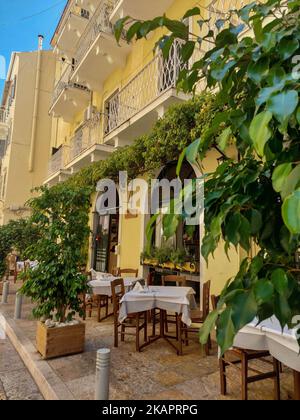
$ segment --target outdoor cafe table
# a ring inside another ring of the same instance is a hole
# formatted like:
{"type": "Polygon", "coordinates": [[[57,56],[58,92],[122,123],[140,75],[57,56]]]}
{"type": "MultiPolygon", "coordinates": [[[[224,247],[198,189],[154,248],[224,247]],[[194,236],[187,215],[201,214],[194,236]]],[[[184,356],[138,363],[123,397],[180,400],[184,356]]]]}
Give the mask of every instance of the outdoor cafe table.
{"type": "MultiPolygon", "coordinates": [[[[89,282],[89,286],[90,286],[92,290],[94,295],[98,295],[111,297],[112,296],[111,285],[112,281],[116,280],[118,278],[116,277],[110,277],[100,280],[93,280],[89,282]]],[[[144,281],[144,279],[142,278],[137,278],[130,277],[126,278],[123,278],[124,282],[125,289],[128,290],[133,287],[136,282],[140,281],[144,281]]]]}
{"type": "Polygon", "coordinates": [[[156,309],[160,309],[160,335],[151,337],[142,347],[144,347],[160,339],[165,339],[177,352],[179,355],[179,349],[168,339],[174,339],[175,337],[165,335],[165,313],[170,312],[180,314],[182,315],[181,321],[189,327],[192,323],[190,315],[190,309],[195,309],[196,305],[194,296],[195,292],[193,288],[189,287],[163,286],[151,286],[141,291],[137,291],[133,290],[125,294],[121,300],[121,304],[119,316],[119,320],[122,324],[129,314],[140,312],[151,311],[156,309]]]}
{"type": "Polygon", "coordinates": [[[300,400],[300,364],[299,347],[296,336],[296,331],[285,328],[283,333],[278,319],[274,317],[264,321],[258,326],[256,321],[254,321],[241,330],[236,337],[233,346],[245,349],[259,351],[269,351],[273,357],[294,371],[295,395],[295,400],[300,400]]]}

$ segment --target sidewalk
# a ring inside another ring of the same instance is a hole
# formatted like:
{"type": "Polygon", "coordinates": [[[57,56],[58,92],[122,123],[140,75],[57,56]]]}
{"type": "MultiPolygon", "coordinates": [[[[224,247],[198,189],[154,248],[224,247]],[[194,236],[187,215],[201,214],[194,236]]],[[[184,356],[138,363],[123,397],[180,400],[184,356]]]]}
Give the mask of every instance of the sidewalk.
{"type": "Polygon", "coordinates": [[[42,400],[43,398],[38,389],[35,383],[21,359],[10,342],[8,338],[4,340],[0,340],[0,400],[42,400]]]}
{"type": "MultiPolygon", "coordinates": [[[[35,343],[36,321],[32,319],[31,311],[32,307],[28,301],[23,304],[22,320],[13,321],[14,307],[14,295],[9,296],[9,305],[0,305],[0,312],[7,318],[8,328],[8,334],[40,388],[45,399],[69,399],[90,400],[94,398],[96,350],[104,347],[112,350],[111,358],[110,399],[141,400],[192,400],[221,399],[219,387],[219,370],[216,345],[211,356],[206,357],[202,351],[196,336],[191,338],[189,346],[185,348],[185,355],[179,358],[172,349],[165,343],[158,341],[139,354],[134,351],[134,344],[130,337],[116,349],[113,346],[113,322],[112,318],[97,324],[95,311],[91,319],[87,318],[86,327],[86,348],[83,354],[44,361],[35,350],[35,343]]],[[[272,399],[273,384],[272,379],[250,385],[249,399],[272,399]]],[[[240,378],[238,372],[230,370],[229,395],[226,399],[240,399],[240,378]]],[[[287,399],[287,393],[293,391],[293,377],[286,369],[282,377],[282,399],[287,399]]],[[[16,286],[11,283],[12,294],[16,292],[16,286]]],[[[255,362],[254,366],[261,369],[261,362],[255,362]]]]}

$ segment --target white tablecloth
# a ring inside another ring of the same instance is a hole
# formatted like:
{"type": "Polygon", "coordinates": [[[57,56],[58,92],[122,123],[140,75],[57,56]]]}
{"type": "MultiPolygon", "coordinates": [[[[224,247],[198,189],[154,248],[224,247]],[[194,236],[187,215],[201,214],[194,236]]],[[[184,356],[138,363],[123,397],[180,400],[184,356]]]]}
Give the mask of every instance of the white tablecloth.
{"type": "Polygon", "coordinates": [[[194,296],[195,292],[191,287],[156,286],[151,286],[142,292],[131,291],[125,294],[121,301],[121,305],[119,317],[119,321],[122,322],[127,318],[128,314],[147,311],[154,309],[161,309],[170,312],[182,314],[182,322],[190,327],[191,324],[190,309],[194,309],[196,305],[194,296]]]}
{"type": "MultiPolygon", "coordinates": [[[[93,280],[89,282],[89,286],[90,286],[92,290],[94,295],[101,295],[111,297],[112,295],[111,289],[111,285],[112,281],[118,279],[116,278],[112,277],[107,279],[99,280],[93,280]]],[[[129,277],[123,279],[124,281],[125,289],[128,290],[132,287],[133,287],[136,282],[140,281],[144,281],[144,279],[138,278],[129,277]]]]}
{"type": "MultiPolygon", "coordinates": [[[[23,261],[18,261],[17,264],[17,270],[19,271],[23,271],[25,267],[25,262],[23,261]]],[[[38,262],[36,261],[29,261],[29,264],[30,268],[33,268],[37,266],[38,264],[38,262]]]]}
{"type": "Polygon", "coordinates": [[[296,336],[296,331],[285,329],[283,334],[279,321],[274,317],[263,322],[258,326],[256,321],[254,321],[239,332],[235,339],[234,344],[235,347],[259,351],[269,351],[272,356],[287,366],[296,371],[300,372],[300,364],[299,347],[296,336]]]}

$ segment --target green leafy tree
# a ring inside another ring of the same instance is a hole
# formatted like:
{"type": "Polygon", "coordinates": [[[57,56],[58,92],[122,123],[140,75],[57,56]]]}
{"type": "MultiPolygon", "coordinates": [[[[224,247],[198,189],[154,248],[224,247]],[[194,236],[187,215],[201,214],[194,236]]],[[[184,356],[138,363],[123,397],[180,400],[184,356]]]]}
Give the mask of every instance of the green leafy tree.
{"type": "MultiPolygon", "coordinates": [[[[200,334],[201,343],[206,342],[209,333],[216,325],[218,343],[223,352],[230,348],[238,331],[256,317],[261,321],[275,314],[282,326],[294,327],[293,317],[300,313],[299,267],[295,264],[295,253],[299,250],[300,220],[300,153],[299,130],[300,119],[299,88],[299,75],[296,65],[300,60],[300,1],[269,0],[263,3],[253,2],[239,10],[234,10],[216,21],[213,30],[207,20],[203,20],[200,8],[196,7],[187,11],[182,20],[172,20],[164,16],[148,21],[139,21],[126,17],[116,22],[115,33],[117,40],[126,29],[128,42],[146,37],[151,32],[160,28],[166,29],[169,34],[162,37],[158,43],[166,58],[175,39],[182,39],[181,56],[183,62],[189,62],[193,54],[210,46],[207,52],[180,73],[177,87],[187,92],[195,92],[204,81],[208,90],[215,90],[219,108],[210,125],[193,144],[187,147],[179,158],[178,173],[184,157],[192,164],[199,164],[216,143],[223,157],[223,162],[213,174],[207,174],[205,185],[205,235],[202,246],[202,253],[207,261],[223,239],[226,253],[230,247],[241,247],[248,253],[252,242],[256,243],[260,251],[254,259],[244,259],[237,277],[229,280],[223,291],[217,310],[211,313],[200,334]],[[193,15],[199,26],[199,34],[190,34],[183,20],[193,15]],[[235,145],[239,158],[234,160],[228,156],[228,145],[235,145]]],[[[164,217],[165,237],[172,235],[182,217],[173,214],[164,217]]],[[[151,224],[155,223],[155,216],[147,230],[151,236],[151,224]]]]}
{"type": "Polygon", "coordinates": [[[29,254],[31,259],[37,260],[39,264],[36,268],[30,270],[26,275],[26,281],[22,288],[22,293],[32,299],[36,306],[33,312],[36,318],[50,318],[54,317],[61,322],[72,319],[76,312],[81,314],[81,302],[79,295],[87,291],[87,285],[86,276],[80,273],[81,266],[86,263],[86,243],[89,236],[88,217],[90,205],[90,190],[86,188],[67,188],[66,185],[61,184],[51,188],[42,187],[40,195],[29,202],[32,212],[31,222],[35,225],[42,234],[35,243],[31,245],[29,254]]]}
{"type": "Polygon", "coordinates": [[[13,220],[4,225],[0,227],[0,276],[3,276],[5,274],[7,267],[6,258],[11,251],[17,252],[21,259],[26,260],[29,255],[29,249],[32,244],[40,237],[40,233],[35,225],[31,223],[31,219],[21,219],[15,221],[13,220]]]}

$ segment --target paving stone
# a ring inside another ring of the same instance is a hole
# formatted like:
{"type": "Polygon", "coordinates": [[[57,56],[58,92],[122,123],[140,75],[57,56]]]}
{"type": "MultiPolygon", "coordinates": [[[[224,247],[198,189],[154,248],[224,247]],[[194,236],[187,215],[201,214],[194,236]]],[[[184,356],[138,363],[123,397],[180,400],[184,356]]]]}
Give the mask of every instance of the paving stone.
{"type": "Polygon", "coordinates": [[[35,383],[17,353],[8,339],[0,340],[0,400],[39,400],[43,399],[35,383]]]}
{"type": "MultiPolygon", "coordinates": [[[[113,348],[113,319],[109,318],[99,324],[95,312],[92,317],[86,319],[86,341],[85,352],[79,355],[64,357],[48,361],[47,366],[51,373],[49,380],[59,396],[59,387],[64,384],[75,399],[88,400],[94,400],[96,351],[101,348],[111,348],[110,400],[165,400],[203,400],[207,399],[214,400],[240,400],[240,374],[234,369],[228,368],[228,396],[222,398],[220,391],[219,366],[217,356],[217,348],[214,343],[211,356],[207,357],[199,344],[197,335],[191,335],[188,346],[184,346],[184,355],[180,358],[167,343],[161,340],[146,348],[140,353],[135,352],[134,338],[128,337],[124,343],[120,343],[118,348],[113,348]]],[[[9,345],[0,348],[0,398],[29,398],[36,399],[40,397],[34,388],[30,376],[19,380],[18,375],[22,376],[22,363],[14,354],[14,349],[9,345]],[[1,360],[1,352],[5,357],[5,361],[1,360]],[[11,355],[11,359],[7,359],[7,354],[11,355]]],[[[16,322],[17,325],[31,342],[35,345],[36,324],[31,315],[32,306],[27,301],[23,308],[23,319],[16,322]]],[[[250,385],[249,399],[272,399],[273,393],[273,383],[271,379],[250,385]]],[[[293,377],[290,371],[285,369],[281,379],[282,399],[287,399],[293,388],[293,377]]],[[[14,308],[12,296],[9,304],[4,308],[8,316],[13,317],[14,308]]],[[[256,363],[252,366],[261,370],[265,366],[260,363],[256,363]]],[[[42,360],[37,353],[31,356],[37,361],[42,360]]]]}

